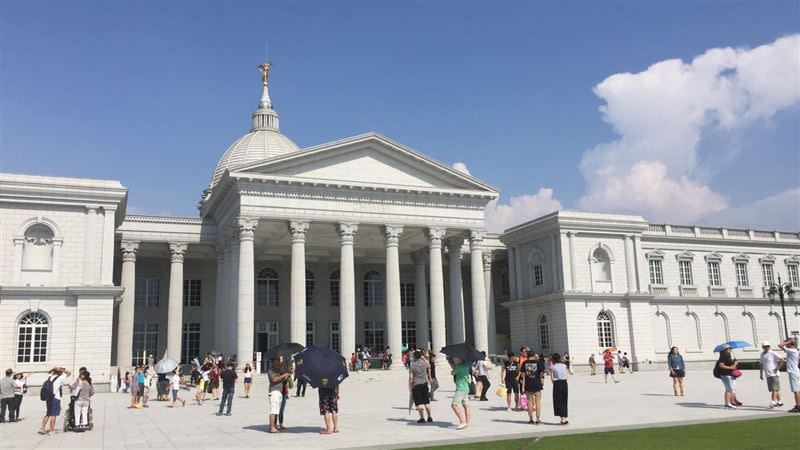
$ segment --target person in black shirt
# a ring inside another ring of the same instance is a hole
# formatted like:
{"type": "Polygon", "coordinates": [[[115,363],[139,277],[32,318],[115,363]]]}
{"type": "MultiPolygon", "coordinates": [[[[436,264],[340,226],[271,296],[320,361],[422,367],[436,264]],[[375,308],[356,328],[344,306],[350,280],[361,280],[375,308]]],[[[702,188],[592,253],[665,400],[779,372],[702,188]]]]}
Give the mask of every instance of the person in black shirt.
{"type": "Polygon", "coordinates": [[[227,403],[227,411],[224,415],[231,416],[232,401],[234,396],[234,391],[235,383],[238,378],[234,368],[234,364],[229,362],[226,367],[226,369],[221,372],[220,379],[222,382],[223,390],[217,415],[220,416],[223,414],[223,408],[227,403]]]}
{"type": "Polygon", "coordinates": [[[519,368],[520,364],[519,359],[515,356],[513,352],[509,352],[508,357],[501,370],[501,381],[505,386],[507,390],[507,399],[508,411],[511,411],[512,408],[516,409],[519,404],[519,396],[520,392],[518,379],[519,375],[519,368]]]}
{"type": "Polygon", "coordinates": [[[519,377],[522,382],[522,389],[527,397],[527,410],[529,418],[529,423],[537,425],[541,423],[541,393],[545,369],[545,364],[540,358],[538,354],[534,353],[521,365],[519,377]],[[533,415],[535,409],[536,419],[534,422],[533,415]]]}
{"type": "Polygon", "coordinates": [[[730,347],[726,345],[724,349],[720,353],[717,363],[717,372],[725,388],[725,394],[724,396],[726,409],[735,409],[739,406],[742,406],[742,403],[738,401],[735,391],[735,380],[732,373],[738,368],[738,361],[732,356],[730,347]]]}

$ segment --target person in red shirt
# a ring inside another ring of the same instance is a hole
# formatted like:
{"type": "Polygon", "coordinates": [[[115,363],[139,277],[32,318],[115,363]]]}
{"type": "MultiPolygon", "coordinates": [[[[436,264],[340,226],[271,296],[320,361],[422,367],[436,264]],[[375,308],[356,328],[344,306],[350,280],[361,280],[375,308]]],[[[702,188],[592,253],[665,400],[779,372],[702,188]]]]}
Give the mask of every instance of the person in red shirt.
{"type": "Polygon", "coordinates": [[[620,383],[616,379],[614,375],[615,374],[614,369],[614,357],[609,349],[606,349],[603,354],[604,366],[605,381],[607,384],[607,379],[609,374],[611,375],[612,379],[615,383],[620,383]]]}
{"type": "Polygon", "coordinates": [[[219,400],[219,387],[220,373],[220,369],[217,364],[212,365],[209,375],[211,390],[213,400],[219,400]]]}

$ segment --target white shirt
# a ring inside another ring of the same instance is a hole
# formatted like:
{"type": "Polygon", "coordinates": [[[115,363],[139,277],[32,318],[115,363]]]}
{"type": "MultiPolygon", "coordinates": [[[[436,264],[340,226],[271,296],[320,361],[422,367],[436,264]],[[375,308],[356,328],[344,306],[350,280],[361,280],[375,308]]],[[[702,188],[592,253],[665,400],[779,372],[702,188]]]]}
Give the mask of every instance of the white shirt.
{"type": "MultiPolygon", "coordinates": [[[[62,374],[53,380],[53,385],[54,399],[60,400],[62,396],[61,395],[61,389],[66,379],[66,374],[62,374]]],[[[50,377],[52,380],[52,375],[50,377]]]]}
{"type": "Polygon", "coordinates": [[[208,382],[209,380],[209,371],[204,371],[200,373],[204,381],[208,382]]]}
{"type": "Polygon", "coordinates": [[[180,378],[177,374],[171,376],[170,381],[171,389],[174,390],[179,390],[180,388],[180,378]]]}
{"type": "Polygon", "coordinates": [[[800,359],[800,351],[796,348],[789,348],[787,347],[783,350],[786,352],[786,356],[787,372],[796,375],[800,375],[800,368],[798,367],[798,363],[800,359]]]}
{"type": "Polygon", "coordinates": [[[477,361],[475,364],[475,368],[478,374],[478,376],[486,376],[486,370],[485,361],[477,361]]]}
{"type": "Polygon", "coordinates": [[[778,368],[780,363],[783,359],[778,354],[771,350],[761,354],[760,359],[761,367],[764,374],[768,377],[773,377],[778,376],[778,368]]]}
{"type": "Polygon", "coordinates": [[[552,366],[551,371],[551,376],[553,380],[566,380],[568,375],[567,374],[568,371],[566,365],[562,363],[557,363],[552,366]]]}
{"type": "MultiPolygon", "coordinates": [[[[25,380],[23,379],[14,379],[12,383],[13,387],[22,389],[23,388],[25,384],[25,380]]],[[[23,395],[23,393],[20,389],[20,391],[15,391],[15,395],[23,395]]]]}

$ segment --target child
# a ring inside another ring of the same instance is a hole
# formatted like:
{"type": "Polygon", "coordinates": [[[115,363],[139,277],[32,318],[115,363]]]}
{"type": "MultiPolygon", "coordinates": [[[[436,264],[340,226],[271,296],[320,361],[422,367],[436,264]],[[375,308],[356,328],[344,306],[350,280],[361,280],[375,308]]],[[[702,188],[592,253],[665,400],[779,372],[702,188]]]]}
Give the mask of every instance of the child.
{"type": "Polygon", "coordinates": [[[324,415],[325,429],[319,433],[324,434],[338,433],[338,409],[339,388],[338,384],[335,388],[325,387],[318,388],[319,396],[320,415],[324,415]],[[331,424],[333,428],[331,431],[331,424]]]}

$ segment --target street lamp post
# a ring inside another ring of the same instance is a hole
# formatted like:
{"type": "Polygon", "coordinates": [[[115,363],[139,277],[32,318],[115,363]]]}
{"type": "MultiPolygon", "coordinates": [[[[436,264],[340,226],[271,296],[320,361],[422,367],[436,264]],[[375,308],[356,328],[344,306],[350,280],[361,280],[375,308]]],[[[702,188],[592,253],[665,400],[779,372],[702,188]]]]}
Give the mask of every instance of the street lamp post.
{"type": "Polygon", "coordinates": [[[772,283],[769,287],[768,295],[771,303],[776,302],[776,296],[779,300],[782,310],[783,323],[784,327],[784,339],[788,339],[789,336],[785,308],[785,298],[794,303],[795,297],[795,291],[789,283],[782,283],[779,275],[778,278],[778,283],[772,283]]]}

